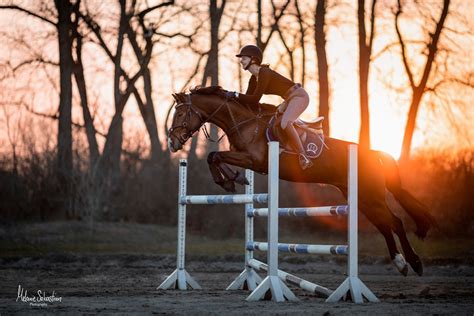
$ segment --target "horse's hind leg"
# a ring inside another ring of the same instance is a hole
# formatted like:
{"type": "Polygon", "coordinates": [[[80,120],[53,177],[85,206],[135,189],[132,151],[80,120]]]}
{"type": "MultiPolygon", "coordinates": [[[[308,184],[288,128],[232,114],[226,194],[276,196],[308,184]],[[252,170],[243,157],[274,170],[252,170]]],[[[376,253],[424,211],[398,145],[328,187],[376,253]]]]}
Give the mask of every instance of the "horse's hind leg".
{"type": "Polygon", "coordinates": [[[374,225],[380,232],[383,236],[386,242],[389,251],[390,257],[393,263],[396,267],[400,273],[406,276],[408,271],[408,267],[406,262],[403,256],[398,249],[393,234],[393,215],[388,208],[384,205],[375,201],[370,201],[370,203],[361,203],[362,210],[366,216],[374,225]]]}
{"type": "Polygon", "coordinates": [[[394,218],[394,222],[395,226],[394,231],[397,235],[399,239],[404,253],[408,262],[412,268],[420,277],[423,273],[423,266],[421,261],[419,257],[411,246],[406,234],[403,223],[399,218],[392,214],[394,218]]]}

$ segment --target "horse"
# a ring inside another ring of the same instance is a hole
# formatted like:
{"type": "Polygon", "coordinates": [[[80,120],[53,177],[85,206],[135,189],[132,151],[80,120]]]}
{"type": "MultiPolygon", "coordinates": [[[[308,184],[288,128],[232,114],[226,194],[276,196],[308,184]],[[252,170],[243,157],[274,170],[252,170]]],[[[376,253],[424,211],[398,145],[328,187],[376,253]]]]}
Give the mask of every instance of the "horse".
{"type": "MultiPolygon", "coordinates": [[[[224,90],[218,86],[194,88],[190,93],[181,93],[173,94],[176,104],[171,127],[168,132],[168,146],[171,152],[179,151],[188,140],[207,122],[214,124],[224,131],[230,144],[230,150],[209,153],[207,160],[214,182],[228,191],[235,191],[235,183],[246,184],[246,179],[242,172],[236,172],[227,165],[253,170],[262,174],[268,173],[268,143],[266,131],[270,121],[277,111],[275,105],[261,104],[256,108],[241,104],[234,99],[227,98],[224,90]]],[[[383,152],[366,149],[358,149],[358,189],[359,209],[384,237],[387,245],[390,258],[400,273],[407,276],[409,264],[415,273],[421,276],[423,272],[423,264],[408,240],[406,231],[402,222],[389,208],[386,202],[386,188],[416,223],[416,236],[421,239],[425,238],[429,230],[437,225],[433,216],[429,214],[428,208],[402,187],[397,162],[389,155],[383,152]],[[398,237],[404,256],[399,250],[395,241],[394,234],[398,237]]],[[[303,170],[299,167],[298,156],[284,152],[280,153],[279,175],[280,179],[293,182],[330,184],[336,186],[347,200],[348,146],[351,142],[325,137],[326,148],[309,169],[303,170]]]]}

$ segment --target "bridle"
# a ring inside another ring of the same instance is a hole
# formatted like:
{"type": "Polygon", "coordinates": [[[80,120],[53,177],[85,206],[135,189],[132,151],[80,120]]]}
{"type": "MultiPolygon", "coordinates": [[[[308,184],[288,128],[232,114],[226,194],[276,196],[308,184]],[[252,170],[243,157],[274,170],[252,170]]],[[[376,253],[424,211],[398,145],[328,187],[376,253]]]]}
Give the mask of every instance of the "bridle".
{"type": "Polygon", "coordinates": [[[256,120],[257,124],[251,142],[253,142],[257,133],[259,129],[259,120],[264,116],[268,116],[261,113],[261,109],[259,105],[259,113],[255,117],[241,121],[242,122],[236,122],[234,115],[228,104],[228,98],[216,108],[208,117],[204,119],[201,113],[193,106],[191,98],[191,94],[186,94],[187,98],[185,102],[178,103],[175,107],[177,110],[179,107],[186,106],[185,119],[181,125],[176,126],[172,126],[169,130],[168,137],[175,130],[178,128],[183,128],[187,131],[179,136],[178,135],[178,140],[183,144],[190,138],[202,127],[205,137],[209,140],[213,142],[219,142],[224,136],[228,136],[235,131],[238,133],[239,137],[243,140],[239,127],[249,122],[256,120]],[[229,112],[231,118],[233,122],[233,126],[216,141],[212,139],[209,133],[204,125],[206,123],[210,121],[225,105],[229,112]],[[197,129],[193,130],[188,130],[188,120],[190,120],[192,115],[196,115],[199,120],[199,125],[197,129]]]}
{"type": "MultiPolygon", "coordinates": [[[[178,137],[179,141],[183,144],[190,138],[194,135],[194,133],[200,129],[203,125],[211,120],[221,109],[225,105],[227,105],[227,100],[218,106],[216,110],[212,113],[205,119],[203,117],[201,113],[197,110],[195,108],[192,103],[191,98],[191,94],[187,94],[187,101],[176,104],[175,110],[182,106],[186,106],[185,119],[181,125],[176,126],[172,126],[169,130],[169,136],[176,128],[185,128],[186,132],[178,137]],[[197,129],[193,130],[188,130],[187,126],[189,125],[187,121],[191,119],[192,114],[196,115],[199,120],[199,125],[197,129]]],[[[211,139],[209,133],[204,126],[204,133],[207,139],[211,139]]],[[[218,140],[219,141],[225,134],[218,140]]]]}

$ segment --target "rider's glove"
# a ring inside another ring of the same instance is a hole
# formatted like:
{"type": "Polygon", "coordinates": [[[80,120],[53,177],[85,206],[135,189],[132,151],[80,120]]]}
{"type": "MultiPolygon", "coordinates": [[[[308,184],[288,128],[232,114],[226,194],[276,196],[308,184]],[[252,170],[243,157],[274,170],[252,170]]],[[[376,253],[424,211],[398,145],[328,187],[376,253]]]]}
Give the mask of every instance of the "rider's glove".
{"type": "Polygon", "coordinates": [[[226,98],[229,99],[237,98],[238,97],[238,93],[236,92],[230,91],[226,91],[225,94],[226,98]]]}

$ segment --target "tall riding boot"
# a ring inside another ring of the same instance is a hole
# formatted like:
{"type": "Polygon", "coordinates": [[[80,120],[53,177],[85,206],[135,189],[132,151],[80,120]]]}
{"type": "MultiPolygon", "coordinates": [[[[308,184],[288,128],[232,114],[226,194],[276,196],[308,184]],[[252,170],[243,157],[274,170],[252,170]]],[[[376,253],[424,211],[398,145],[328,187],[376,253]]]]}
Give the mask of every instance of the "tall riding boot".
{"type": "Polygon", "coordinates": [[[307,158],[305,151],[298,134],[292,123],[289,123],[285,129],[286,133],[290,140],[290,142],[292,146],[296,152],[299,152],[299,161],[300,167],[304,170],[311,167],[313,164],[309,158],[307,158]]]}

